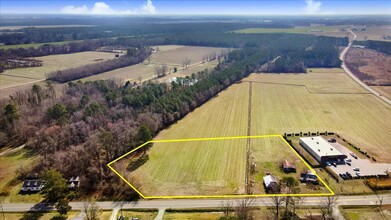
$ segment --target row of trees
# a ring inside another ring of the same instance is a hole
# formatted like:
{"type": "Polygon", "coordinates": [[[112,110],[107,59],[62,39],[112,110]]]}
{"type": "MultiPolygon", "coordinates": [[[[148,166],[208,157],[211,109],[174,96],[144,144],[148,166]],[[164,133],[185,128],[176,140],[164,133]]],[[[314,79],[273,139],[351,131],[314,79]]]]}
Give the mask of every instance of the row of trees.
{"type": "Polygon", "coordinates": [[[105,72],[132,65],[143,62],[146,58],[150,56],[151,52],[150,48],[146,48],[130,49],[126,55],[118,58],[97,63],[93,64],[90,64],[79,67],[58,71],[51,72],[47,74],[46,79],[62,83],[87,77],[92,75],[96,75],[105,72]]]}

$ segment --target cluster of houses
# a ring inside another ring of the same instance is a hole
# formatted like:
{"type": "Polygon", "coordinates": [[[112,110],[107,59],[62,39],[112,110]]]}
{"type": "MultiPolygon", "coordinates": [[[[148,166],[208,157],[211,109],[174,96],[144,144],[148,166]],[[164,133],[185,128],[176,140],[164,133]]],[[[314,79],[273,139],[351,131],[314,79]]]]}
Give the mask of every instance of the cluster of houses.
{"type": "MultiPolygon", "coordinates": [[[[37,175],[33,175],[35,176],[28,177],[23,183],[21,190],[22,193],[36,193],[40,192],[43,188],[45,184],[45,182],[37,177],[37,175]]],[[[72,177],[67,181],[68,187],[69,189],[73,190],[79,187],[80,185],[80,180],[79,176],[75,176],[77,177],[72,177]]]]}
{"type": "MultiPolygon", "coordinates": [[[[269,194],[276,194],[281,192],[281,184],[276,176],[274,176],[269,173],[267,173],[263,178],[263,185],[264,183],[265,192],[269,194]]],[[[300,179],[299,179],[301,183],[311,184],[315,185],[319,184],[319,181],[317,177],[312,171],[308,170],[300,173],[300,179]]],[[[280,167],[283,172],[287,174],[292,173],[296,173],[296,167],[294,162],[291,162],[287,160],[285,160],[281,162],[280,167]]]]}

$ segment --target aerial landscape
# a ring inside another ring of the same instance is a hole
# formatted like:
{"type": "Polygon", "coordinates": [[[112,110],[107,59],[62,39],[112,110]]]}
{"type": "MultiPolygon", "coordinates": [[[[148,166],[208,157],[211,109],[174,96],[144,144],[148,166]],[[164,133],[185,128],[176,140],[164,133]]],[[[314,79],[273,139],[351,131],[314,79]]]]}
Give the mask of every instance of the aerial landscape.
{"type": "Polygon", "coordinates": [[[277,1],[165,1],[161,0],[103,1],[21,1],[3,0],[0,9],[0,220],[68,219],[81,220],[199,219],[203,220],[324,219],[330,220],[391,219],[391,3],[387,1],[309,0],[277,1]]]}

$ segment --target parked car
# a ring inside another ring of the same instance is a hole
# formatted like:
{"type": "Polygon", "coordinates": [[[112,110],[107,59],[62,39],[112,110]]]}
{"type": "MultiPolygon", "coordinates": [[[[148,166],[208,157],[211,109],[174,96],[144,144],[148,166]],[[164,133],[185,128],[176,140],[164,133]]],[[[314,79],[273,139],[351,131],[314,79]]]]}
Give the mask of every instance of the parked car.
{"type": "Polygon", "coordinates": [[[352,175],[348,172],[346,172],[346,175],[350,178],[352,178],[352,175]]]}
{"type": "Polygon", "coordinates": [[[352,162],[352,160],[350,159],[345,159],[345,162],[352,162]]]}
{"type": "Polygon", "coordinates": [[[331,166],[331,163],[330,162],[326,162],[326,166],[331,166]]]}
{"type": "Polygon", "coordinates": [[[351,162],[346,162],[347,165],[351,166],[351,162]]]}
{"type": "Polygon", "coordinates": [[[353,171],[360,171],[360,168],[359,167],[355,167],[354,169],[353,167],[353,171]]]}
{"type": "Polygon", "coordinates": [[[356,174],[357,176],[361,176],[360,172],[357,171],[356,174]]]}
{"type": "Polygon", "coordinates": [[[332,163],[334,167],[337,167],[337,164],[338,163],[334,162],[332,163]]]}

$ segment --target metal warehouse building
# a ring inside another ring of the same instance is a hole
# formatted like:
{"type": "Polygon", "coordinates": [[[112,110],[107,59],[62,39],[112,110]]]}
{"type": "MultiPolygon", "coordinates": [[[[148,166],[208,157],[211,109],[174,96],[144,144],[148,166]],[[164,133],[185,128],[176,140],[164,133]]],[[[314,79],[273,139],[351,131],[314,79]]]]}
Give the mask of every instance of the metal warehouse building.
{"type": "Polygon", "coordinates": [[[348,157],[342,153],[324,139],[320,136],[317,136],[313,137],[304,137],[299,139],[299,141],[300,145],[308,151],[316,160],[322,164],[324,164],[329,161],[330,162],[341,160],[342,162],[343,160],[348,157]]]}

